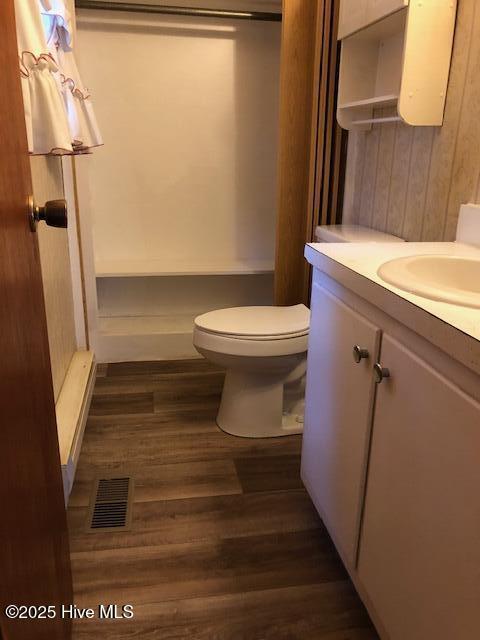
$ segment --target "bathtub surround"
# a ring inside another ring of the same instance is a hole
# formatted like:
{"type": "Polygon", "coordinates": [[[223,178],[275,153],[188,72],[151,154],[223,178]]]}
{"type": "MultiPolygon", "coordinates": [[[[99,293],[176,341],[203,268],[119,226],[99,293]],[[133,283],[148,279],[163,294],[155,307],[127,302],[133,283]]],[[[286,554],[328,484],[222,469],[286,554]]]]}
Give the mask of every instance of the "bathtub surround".
{"type": "Polygon", "coordinates": [[[157,15],[83,9],[78,11],[78,35],[82,53],[80,64],[98,98],[98,111],[107,145],[91,157],[76,158],[81,214],[92,221],[85,244],[94,244],[85,261],[90,331],[97,358],[102,362],[192,357],[196,354],[192,345],[193,319],[200,314],[219,307],[272,303],[273,287],[278,88],[281,23],[275,22],[157,15]],[[138,70],[150,67],[150,76],[138,70]]]}

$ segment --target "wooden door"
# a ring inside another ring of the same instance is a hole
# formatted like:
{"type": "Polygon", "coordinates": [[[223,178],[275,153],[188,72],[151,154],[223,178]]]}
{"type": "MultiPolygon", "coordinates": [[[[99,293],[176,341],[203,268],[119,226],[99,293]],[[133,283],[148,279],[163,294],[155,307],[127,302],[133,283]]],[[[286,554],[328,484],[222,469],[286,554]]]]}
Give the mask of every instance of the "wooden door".
{"type": "Polygon", "coordinates": [[[72,603],[72,593],[67,530],[56,426],[39,255],[36,235],[30,231],[27,215],[27,199],[32,190],[21,91],[15,28],[13,0],[3,0],[0,4],[0,316],[0,506],[0,624],[3,640],[64,640],[70,636],[70,624],[59,617],[59,603],[72,603]],[[5,614],[6,605],[53,605],[57,607],[56,618],[43,620],[9,620],[5,614]]]}
{"type": "Polygon", "coordinates": [[[372,367],[378,352],[380,330],[314,282],[312,297],[312,314],[310,327],[305,418],[302,457],[302,478],[345,563],[353,568],[355,563],[367,461],[374,387],[372,367]],[[353,349],[356,344],[369,353],[357,363],[354,359],[353,349]]]}
{"type": "Polygon", "coordinates": [[[358,569],[360,578],[391,640],[472,640],[480,637],[480,453],[480,404],[469,397],[393,338],[383,336],[381,364],[390,369],[391,377],[378,386],[358,569]]]}
{"type": "Polygon", "coordinates": [[[275,305],[310,304],[311,268],[303,258],[305,243],[314,241],[314,229],[319,224],[338,224],[341,220],[347,145],[347,137],[336,121],[336,90],[338,58],[337,34],[340,0],[283,0],[280,106],[278,181],[278,199],[274,293],[275,305]]]}
{"type": "Polygon", "coordinates": [[[315,149],[311,141],[317,138],[314,117],[318,103],[320,72],[317,60],[323,28],[323,4],[317,0],[283,0],[282,38],[280,76],[278,181],[278,205],[276,229],[276,247],[274,297],[276,305],[293,305],[301,302],[308,304],[310,269],[303,256],[305,242],[310,241],[310,230],[313,214],[309,201],[309,189],[312,181],[311,168],[315,149]]]}

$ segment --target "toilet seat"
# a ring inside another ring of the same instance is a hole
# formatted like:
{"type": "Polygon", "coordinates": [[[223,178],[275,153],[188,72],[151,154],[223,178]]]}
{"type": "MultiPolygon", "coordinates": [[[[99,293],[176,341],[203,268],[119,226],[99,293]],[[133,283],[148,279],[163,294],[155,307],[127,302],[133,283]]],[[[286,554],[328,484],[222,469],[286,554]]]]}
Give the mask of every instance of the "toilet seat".
{"type": "Polygon", "coordinates": [[[308,348],[308,333],[301,335],[288,335],[288,336],[258,339],[244,338],[233,335],[224,335],[203,330],[196,326],[194,329],[193,340],[197,349],[210,352],[234,356],[240,356],[252,358],[263,358],[294,355],[305,353],[308,348]]]}
{"type": "Polygon", "coordinates": [[[310,317],[310,310],[302,304],[289,307],[259,306],[255,307],[240,307],[217,310],[203,314],[195,319],[195,329],[202,332],[232,340],[251,341],[282,341],[308,336],[310,317]]]}

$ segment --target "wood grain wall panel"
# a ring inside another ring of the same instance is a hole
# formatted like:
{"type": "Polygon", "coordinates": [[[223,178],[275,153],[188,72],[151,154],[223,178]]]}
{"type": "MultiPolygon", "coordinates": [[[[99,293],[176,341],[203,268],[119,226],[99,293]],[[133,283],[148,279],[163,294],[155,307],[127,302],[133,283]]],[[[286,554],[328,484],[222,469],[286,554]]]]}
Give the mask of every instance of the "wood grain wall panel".
{"type": "Polygon", "coordinates": [[[401,234],[403,223],[403,218],[405,213],[406,197],[408,186],[408,181],[413,135],[413,128],[401,123],[397,123],[396,128],[394,154],[393,164],[391,176],[389,203],[386,224],[384,228],[379,228],[379,230],[397,235],[401,234]]]}
{"type": "MultiPolygon", "coordinates": [[[[380,128],[376,182],[374,196],[372,219],[372,226],[378,229],[384,229],[386,226],[389,202],[390,187],[394,154],[396,126],[395,123],[389,123],[380,128]]],[[[390,108],[382,110],[381,117],[387,117],[395,115],[395,110],[390,108]]]]}
{"type": "Polygon", "coordinates": [[[470,199],[476,190],[480,167],[479,151],[480,147],[480,50],[480,8],[478,2],[475,3],[466,77],[461,106],[460,118],[455,151],[449,197],[444,230],[444,238],[454,239],[458,215],[458,203],[470,199]]]}
{"type": "Polygon", "coordinates": [[[452,176],[453,160],[459,125],[459,121],[466,77],[470,44],[473,28],[474,6],[474,0],[463,0],[459,5],[459,11],[457,19],[453,58],[446,103],[444,122],[443,126],[435,132],[430,171],[422,239],[428,241],[437,241],[443,239],[444,225],[452,176]]]}
{"type": "Polygon", "coordinates": [[[375,126],[370,132],[359,132],[350,136],[348,159],[344,219],[398,235],[412,241],[437,241],[454,239],[460,204],[467,202],[480,202],[480,121],[477,116],[480,111],[480,6],[473,0],[459,0],[453,53],[443,126],[439,128],[413,127],[398,123],[395,127],[392,168],[389,180],[387,171],[392,133],[381,124],[381,134],[375,126]],[[388,203],[386,220],[382,213],[386,199],[388,203]]]}
{"type": "Polygon", "coordinates": [[[424,218],[424,214],[428,181],[432,151],[434,132],[433,128],[422,127],[414,130],[410,156],[409,171],[403,228],[400,236],[411,241],[422,237],[422,223],[424,218]]]}
{"type": "MultiPolygon", "coordinates": [[[[44,291],[52,372],[55,400],[57,400],[73,355],[76,350],[76,342],[71,275],[67,231],[63,229],[49,228],[42,222],[38,227],[38,234],[44,291]]],[[[34,197],[37,203],[42,204],[48,200],[64,197],[61,164],[60,158],[35,156],[31,158],[31,165],[34,197]]]]}
{"type": "Polygon", "coordinates": [[[364,162],[361,185],[359,212],[359,223],[366,226],[372,226],[372,212],[375,196],[379,143],[381,130],[380,125],[374,125],[371,131],[366,137],[365,145],[364,162]]]}
{"type": "Polygon", "coordinates": [[[353,131],[348,134],[349,138],[348,145],[343,200],[343,224],[354,224],[359,218],[360,198],[356,196],[361,192],[363,176],[363,158],[365,153],[366,139],[365,135],[353,131]]]}

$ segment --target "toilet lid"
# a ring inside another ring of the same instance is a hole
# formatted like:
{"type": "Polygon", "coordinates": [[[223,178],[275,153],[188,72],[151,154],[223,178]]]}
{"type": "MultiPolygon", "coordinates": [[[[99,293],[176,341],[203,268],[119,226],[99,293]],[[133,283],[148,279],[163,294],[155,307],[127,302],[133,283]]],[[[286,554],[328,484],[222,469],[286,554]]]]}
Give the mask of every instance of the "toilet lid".
{"type": "Polygon", "coordinates": [[[203,314],[195,319],[195,326],[203,330],[224,335],[251,338],[291,337],[308,333],[310,318],[310,310],[305,306],[301,304],[296,306],[286,307],[262,306],[229,308],[217,310],[203,314]]]}

